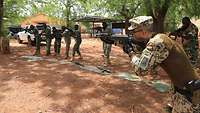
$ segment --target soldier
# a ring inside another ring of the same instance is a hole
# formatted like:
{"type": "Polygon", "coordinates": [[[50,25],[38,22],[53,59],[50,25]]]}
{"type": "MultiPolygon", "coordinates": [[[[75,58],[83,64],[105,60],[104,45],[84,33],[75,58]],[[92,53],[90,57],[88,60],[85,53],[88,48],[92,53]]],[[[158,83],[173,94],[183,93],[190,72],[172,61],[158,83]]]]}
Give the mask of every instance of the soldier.
{"type": "Polygon", "coordinates": [[[73,61],[75,56],[76,51],[79,56],[79,59],[83,59],[82,58],[80,51],[80,45],[82,41],[81,36],[81,34],[79,30],[79,26],[77,25],[75,25],[75,29],[74,34],[75,43],[73,49],[71,61],[73,61]]]}
{"type": "Polygon", "coordinates": [[[60,55],[61,41],[62,36],[61,31],[60,31],[54,27],[52,28],[53,34],[54,39],[55,38],[54,46],[54,50],[56,55],[60,55]]]}
{"type": "Polygon", "coordinates": [[[46,40],[46,56],[50,55],[51,53],[50,54],[51,42],[52,39],[51,34],[51,28],[45,24],[44,25],[44,30],[41,32],[45,34],[46,40]]]}
{"type": "Polygon", "coordinates": [[[34,34],[36,43],[36,47],[35,50],[36,48],[34,55],[36,55],[36,56],[40,55],[40,44],[41,38],[37,29],[37,28],[32,25],[30,25],[30,30],[27,30],[32,34],[34,34]]]}
{"type": "Polygon", "coordinates": [[[194,66],[196,66],[198,58],[199,43],[198,40],[198,28],[192,23],[188,17],[184,17],[182,20],[182,27],[177,30],[169,35],[177,34],[181,36],[183,41],[183,47],[187,55],[190,60],[191,64],[194,66]]]}
{"type": "Polygon", "coordinates": [[[62,26],[62,30],[65,42],[66,46],[65,53],[65,59],[68,59],[69,57],[69,51],[71,42],[71,38],[72,34],[73,31],[69,29],[64,26],[62,26]]]}
{"type": "Polygon", "coordinates": [[[200,80],[197,74],[192,67],[183,49],[178,43],[174,41],[166,35],[164,34],[154,34],[152,31],[152,25],[153,21],[152,17],[148,16],[140,16],[129,20],[132,24],[130,28],[129,29],[133,30],[134,34],[134,39],[133,37],[130,45],[132,46],[122,45],[123,43],[116,42],[114,43],[120,47],[123,47],[125,52],[129,55],[131,59],[131,63],[133,64],[135,73],[139,73],[145,71],[159,65],[168,73],[169,78],[170,78],[174,88],[173,96],[172,101],[172,113],[200,113],[200,80]],[[134,45],[138,43],[134,42],[134,41],[143,42],[146,39],[147,43],[143,45],[147,46],[142,50],[140,55],[136,55],[134,45]]]}
{"type": "MultiPolygon", "coordinates": [[[[111,64],[110,61],[110,55],[112,44],[110,44],[103,42],[103,51],[104,65],[107,66],[111,64]]],[[[111,28],[110,29],[106,22],[104,22],[102,23],[103,27],[102,33],[107,33],[108,38],[110,36],[111,36],[112,31],[111,28]]]]}

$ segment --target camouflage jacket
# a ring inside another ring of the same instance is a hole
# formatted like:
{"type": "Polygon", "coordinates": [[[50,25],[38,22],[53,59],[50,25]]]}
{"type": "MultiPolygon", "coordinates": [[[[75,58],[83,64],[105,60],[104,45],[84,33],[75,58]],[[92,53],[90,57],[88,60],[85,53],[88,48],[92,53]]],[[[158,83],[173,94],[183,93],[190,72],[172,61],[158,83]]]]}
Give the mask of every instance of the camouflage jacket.
{"type": "Polygon", "coordinates": [[[195,26],[192,22],[186,29],[181,31],[182,36],[185,37],[187,38],[185,39],[191,39],[191,37],[197,37],[198,35],[198,28],[196,26],[196,24],[195,26]]]}
{"type": "Polygon", "coordinates": [[[37,28],[35,28],[27,31],[29,31],[29,33],[34,34],[35,37],[39,37],[39,33],[37,28]]]}
{"type": "Polygon", "coordinates": [[[50,38],[51,36],[51,28],[49,27],[45,27],[47,28],[43,30],[40,34],[44,34],[46,36],[44,37],[50,38]]]}
{"type": "Polygon", "coordinates": [[[187,42],[182,46],[192,48],[197,48],[197,50],[199,46],[198,37],[198,29],[192,22],[186,29],[181,31],[181,35],[183,38],[183,40],[184,38],[187,42]]]}
{"type": "Polygon", "coordinates": [[[137,56],[132,56],[132,63],[135,67],[135,70],[136,72],[144,70],[148,70],[148,69],[156,66],[159,65],[168,73],[169,77],[174,85],[175,86],[181,89],[185,88],[185,84],[192,80],[196,80],[199,79],[196,72],[193,69],[182,47],[177,43],[164,34],[158,34],[151,38],[147,44],[146,48],[142,51],[142,53],[139,57],[137,56]]]}
{"type": "Polygon", "coordinates": [[[62,37],[69,38],[73,35],[73,31],[70,29],[65,29],[62,34],[64,36],[62,37]]]}
{"type": "Polygon", "coordinates": [[[79,30],[75,30],[74,33],[74,38],[76,41],[80,41],[81,39],[81,34],[79,30]]]}

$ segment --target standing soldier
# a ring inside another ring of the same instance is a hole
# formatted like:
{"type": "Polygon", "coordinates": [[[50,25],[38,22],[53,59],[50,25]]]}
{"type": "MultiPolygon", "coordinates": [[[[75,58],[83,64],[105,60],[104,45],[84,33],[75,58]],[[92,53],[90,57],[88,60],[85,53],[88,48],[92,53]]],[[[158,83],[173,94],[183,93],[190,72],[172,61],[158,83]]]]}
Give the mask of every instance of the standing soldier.
{"type": "Polygon", "coordinates": [[[50,54],[51,42],[52,39],[51,34],[51,28],[45,24],[44,25],[44,30],[41,32],[45,34],[46,40],[46,56],[50,55],[51,53],[50,54]]]}
{"type": "Polygon", "coordinates": [[[54,39],[55,37],[54,48],[55,53],[57,56],[60,55],[61,41],[62,36],[61,31],[57,29],[54,27],[52,28],[53,34],[54,39]]]}
{"type": "MultiPolygon", "coordinates": [[[[112,45],[107,43],[103,42],[103,51],[104,65],[107,66],[111,64],[110,61],[110,54],[112,45]]],[[[103,29],[102,33],[106,33],[108,37],[110,37],[112,32],[111,28],[108,26],[106,22],[103,22],[102,25],[103,25],[103,29]]]]}
{"type": "Polygon", "coordinates": [[[80,45],[82,41],[81,36],[81,34],[79,30],[79,26],[77,25],[75,25],[75,30],[73,36],[74,34],[75,43],[73,49],[71,61],[73,61],[75,56],[76,51],[79,56],[79,59],[83,59],[82,58],[80,51],[80,45]]]}
{"type": "Polygon", "coordinates": [[[134,71],[137,73],[143,71],[147,71],[147,70],[159,65],[166,71],[174,87],[174,89],[172,101],[172,108],[170,113],[200,113],[200,80],[197,74],[192,67],[183,49],[180,45],[164,34],[154,34],[152,31],[152,27],[153,21],[152,17],[148,16],[141,16],[131,19],[130,21],[132,24],[130,28],[134,33],[134,37],[131,39],[134,40],[131,45],[135,45],[137,40],[138,41],[142,41],[147,40],[148,42],[144,45],[146,46],[142,51],[140,55],[136,55],[135,53],[134,46],[129,46],[118,43],[114,43],[117,44],[121,47],[121,46],[125,47],[124,50],[129,55],[132,60],[131,61],[134,67],[134,71]]]}
{"type": "Polygon", "coordinates": [[[196,66],[198,59],[199,41],[198,43],[198,28],[192,23],[188,17],[184,17],[182,20],[182,27],[175,31],[176,32],[171,33],[172,35],[175,34],[179,34],[182,38],[183,42],[183,46],[184,50],[189,58],[192,65],[195,66],[196,66]]]}
{"type": "Polygon", "coordinates": [[[34,34],[35,38],[36,45],[36,49],[34,55],[38,56],[39,54],[40,56],[40,44],[41,38],[37,29],[37,28],[32,25],[30,25],[30,30],[28,31],[32,34],[34,34]]]}
{"type": "Polygon", "coordinates": [[[69,57],[69,51],[71,42],[71,38],[73,31],[69,29],[64,26],[62,26],[63,38],[64,36],[65,44],[66,44],[65,51],[65,59],[68,59],[69,57]]]}

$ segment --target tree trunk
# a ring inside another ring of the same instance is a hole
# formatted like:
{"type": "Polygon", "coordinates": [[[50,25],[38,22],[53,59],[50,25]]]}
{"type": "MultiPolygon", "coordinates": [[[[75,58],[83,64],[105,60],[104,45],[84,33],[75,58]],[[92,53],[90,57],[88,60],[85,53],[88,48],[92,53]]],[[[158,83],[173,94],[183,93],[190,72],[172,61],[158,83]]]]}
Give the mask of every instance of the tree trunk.
{"type": "Polygon", "coordinates": [[[0,52],[4,54],[9,54],[10,52],[9,38],[7,38],[1,37],[0,40],[0,52]]]}
{"type": "Polygon", "coordinates": [[[164,31],[164,23],[165,17],[161,17],[157,18],[153,18],[153,31],[157,33],[163,33],[164,31]]]}
{"type": "Polygon", "coordinates": [[[128,31],[129,23],[129,18],[126,18],[125,21],[125,32],[127,35],[128,31]]]}
{"type": "Polygon", "coordinates": [[[157,2],[155,3],[149,0],[144,0],[146,8],[147,15],[152,16],[153,18],[153,31],[159,33],[165,32],[164,31],[164,25],[165,17],[170,6],[171,2],[171,0],[164,0],[162,5],[160,4],[161,0],[156,0],[157,2]]]}
{"type": "Polygon", "coordinates": [[[10,53],[9,38],[2,37],[3,35],[2,27],[3,25],[2,26],[3,22],[3,11],[4,13],[3,8],[3,2],[5,1],[1,0],[0,1],[0,51],[1,53],[6,54],[10,53]]]}
{"type": "Polygon", "coordinates": [[[3,16],[3,0],[0,0],[0,39],[2,35],[3,35],[2,30],[3,16]]]}

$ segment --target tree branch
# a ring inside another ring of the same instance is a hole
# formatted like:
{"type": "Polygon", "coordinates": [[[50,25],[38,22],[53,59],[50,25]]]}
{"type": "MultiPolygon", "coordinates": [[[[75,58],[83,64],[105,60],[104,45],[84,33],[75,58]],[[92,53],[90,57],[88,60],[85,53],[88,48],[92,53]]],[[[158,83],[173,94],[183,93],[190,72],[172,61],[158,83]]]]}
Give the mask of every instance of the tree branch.
{"type": "Polygon", "coordinates": [[[161,9],[162,13],[161,12],[162,16],[165,16],[168,10],[171,3],[171,0],[165,0],[164,4],[163,4],[161,9]]]}
{"type": "Polygon", "coordinates": [[[146,9],[147,15],[152,16],[154,19],[153,11],[152,4],[150,0],[144,0],[144,4],[146,7],[146,9]]]}
{"type": "Polygon", "coordinates": [[[134,10],[130,10],[132,11],[128,13],[130,13],[130,16],[132,16],[135,15],[136,11],[142,3],[140,1],[138,4],[137,3],[135,8],[132,9],[134,10]],[[132,14],[133,15],[131,15],[131,14],[132,14]]]}

